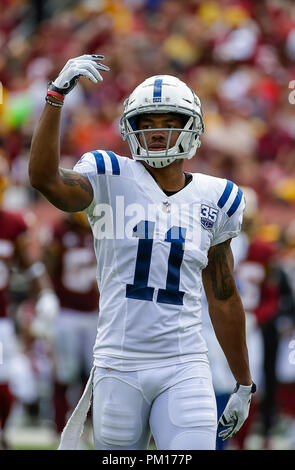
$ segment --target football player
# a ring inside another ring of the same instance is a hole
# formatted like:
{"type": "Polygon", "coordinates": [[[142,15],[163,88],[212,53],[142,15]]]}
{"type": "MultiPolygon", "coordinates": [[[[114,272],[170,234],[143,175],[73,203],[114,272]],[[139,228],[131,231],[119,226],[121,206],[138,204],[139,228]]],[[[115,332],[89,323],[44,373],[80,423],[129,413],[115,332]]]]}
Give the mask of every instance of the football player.
{"type": "Polygon", "coordinates": [[[92,233],[85,213],[68,213],[66,217],[55,223],[52,229],[52,235],[44,247],[44,261],[60,302],[61,311],[57,319],[53,343],[55,381],[53,402],[54,403],[56,430],[60,434],[66,423],[66,416],[71,404],[69,400],[69,392],[75,390],[88,376],[92,366],[93,358],[93,348],[96,335],[98,307],[99,298],[96,280],[96,264],[92,233]]]}
{"type": "Polygon", "coordinates": [[[33,290],[36,296],[36,323],[39,332],[45,328],[49,330],[52,325],[52,320],[57,316],[59,309],[59,303],[54,293],[44,265],[39,260],[31,258],[29,246],[28,226],[23,216],[19,213],[7,210],[2,207],[4,193],[9,183],[9,169],[8,164],[4,157],[0,157],[0,164],[0,344],[1,348],[0,373],[0,445],[5,448],[7,444],[4,431],[15,398],[11,388],[11,382],[16,380],[11,375],[13,361],[19,353],[19,346],[14,327],[14,322],[9,310],[9,286],[12,266],[17,265],[23,272],[32,285],[33,290]]]}
{"type": "MultiPolygon", "coordinates": [[[[241,298],[245,312],[246,322],[246,336],[249,353],[249,359],[252,377],[259,386],[262,367],[262,362],[261,358],[262,350],[262,338],[253,313],[257,284],[257,277],[255,269],[251,265],[243,269],[249,246],[249,244],[254,232],[258,230],[258,200],[255,191],[249,187],[241,187],[246,203],[243,219],[243,223],[239,235],[232,240],[231,245],[234,261],[234,269],[236,282],[241,298]],[[250,306],[253,311],[248,311],[250,306]]],[[[202,331],[208,347],[208,355],[211,367],[213,382],[217,404],[218,416],[222,413],[225,405],[231,393],[233,386],[233,377],[225,357],[219,345],[208,314],[206,300],[204,297],[202,309],[202,317],[203,326],[202,331]]],[[[242,449],[244,444],[246,433],[253,419],[253,410],[256,406],[252,399],[249,416],[244,426],[231,442],[225,441],[221,438],[217,437],[216,449],[222,450],[235,447],[243,442],[242,449]]],[[[257,401],[257,395],[255,397],[257,401]]]]}
{"type": "Polygon", "coordinates": [[[69,60],[55,81],[49,84],[45,108],[33,136],[29,167],[30,183],[58,208],[65,211],[86,211],[93,232],[97,264],[97,278],[100,295],[100,311],[97,336],[94,348],[94,366],[83,394],[62,435],[60,449],[76,448],[93,392],[93,421],[95,449],[147,449],[151,432],[159,449],[215,449],[217,423],[216,405],[206,345],[201,332],[201,283],[205,288],[213,326],[237,384],[219,421],[222,438],[227,439],[237,432],[247,417],[252,394],[256,390],[250,374],[245,332],[245,316],[234,278],[230,240],[239,233],[245,203],[242,192],[233,182],[199,173],[193,174],[184,172],[184,160],[195,156],[204,127],[200,100],[191,88],[176,77],[164,75],[149,78],[139,85],[124,103],[124,110],[120,123],[122,137],[128,141],[132,158],[117,155],[108,150],[92,150],[83,155],[72,171],[59,168],[60,113],[66,95],[76,84],[81,75],[96,83],[103,80],[100,72],[109,70],[101,61],[105,57],[97,55],[84,55],[69,60]]]}

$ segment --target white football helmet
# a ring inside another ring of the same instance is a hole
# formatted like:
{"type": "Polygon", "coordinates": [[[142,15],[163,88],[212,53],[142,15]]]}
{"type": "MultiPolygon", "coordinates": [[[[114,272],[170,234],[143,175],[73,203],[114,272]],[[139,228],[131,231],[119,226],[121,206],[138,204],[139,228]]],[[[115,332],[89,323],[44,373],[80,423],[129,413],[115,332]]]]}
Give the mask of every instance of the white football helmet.
{"type": "Polygon", "coordinates": [[[127,140],[132,156],[136,160],[143,160],[151,166],[158,168],[164,167],[170,164],[177,159],[189,159],[193,157],[201,144],[200,140],[200,136],[204,131],[204,125],[200,100],[191,88],[176,77],[168,75],[160,75],[148,78],[136,88],[124,102],[124,111],[120,123],[120,129],[123,140],[127,140]],[[154,151],[150,151],[147,146],[145,132],[154,132],[156,129],[149,129],[139,130],[136,125],[138,116],[147,113],[179,113],[183,116],[187,117],[184,127],[180,129],[172,128],[167,128],[157,129],[157,131],[168,131],[168,138],[165,150],[154,151]],[[169,149],[172,131],[181,131],[174,146],[169,149]],[[139,138],[139,134],[141,134],[144,147],[140,144],[139,138]]]}

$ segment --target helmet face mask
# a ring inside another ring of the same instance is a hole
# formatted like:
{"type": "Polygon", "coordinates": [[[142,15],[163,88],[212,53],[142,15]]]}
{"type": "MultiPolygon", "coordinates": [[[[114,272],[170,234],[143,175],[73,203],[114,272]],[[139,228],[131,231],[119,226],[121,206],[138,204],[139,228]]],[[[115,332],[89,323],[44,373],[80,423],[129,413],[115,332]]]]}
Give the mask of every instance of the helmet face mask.
{"type": "Polygon", "coordinates": [[[177,78],[172,76],[164,75],[149,78],[139,85],[124,103],[124,112],[120,122],[120,127],[122,138],[128,142],[132,156],[136,160],[142,160],[149,164],[150,166],[160,168],[168,165],[177,159],[192,158],[201,144],[200,137],[204,130],[201,106],[200,100],[188,86],[177,78]],[[138,117],[144,114],[157,114],[169,113],[179,114],[184,122],[183,127],[179,128],[172,127],[152,129],[138,129],[137,125],[138,117]],[[158,131],[165,132],[167,136],[166,143],[166,148],[155,151],[149,150],[147,143],[147,133],[158,131]],[[178,132],[179,135],[174,145],[170,147],[172,132],[178,132]]]}

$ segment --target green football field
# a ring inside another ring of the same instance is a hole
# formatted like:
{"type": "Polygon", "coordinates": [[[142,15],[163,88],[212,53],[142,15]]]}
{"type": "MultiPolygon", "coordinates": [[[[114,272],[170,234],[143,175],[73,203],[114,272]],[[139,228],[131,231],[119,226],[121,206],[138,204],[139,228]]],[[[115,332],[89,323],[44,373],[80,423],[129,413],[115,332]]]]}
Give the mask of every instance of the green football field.
{"type": "MultiPolygon", "coordinates": [[[[59,443],[59,437],[50,426],[40,426],[36,427],[28,426],[15,427],[10,426],[6,432],[6,439],[10,450],[56,450],[59,443]]],[[[93,444],[92,431],[91,427],[88,427],[84,432],[80,441],[79,449],[84,450],[93,450],[94,448],[93,444]]],[[[149,450],[156,450],[156,448],[153,439],[151,439],[149,450]]]]}

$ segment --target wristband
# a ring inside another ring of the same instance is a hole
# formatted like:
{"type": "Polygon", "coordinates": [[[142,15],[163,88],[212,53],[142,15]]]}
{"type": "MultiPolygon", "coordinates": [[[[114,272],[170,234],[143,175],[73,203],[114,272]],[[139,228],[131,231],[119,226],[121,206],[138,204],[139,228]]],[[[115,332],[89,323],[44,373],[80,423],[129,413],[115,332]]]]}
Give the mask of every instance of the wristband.
{"type": "Polygon", "coordinates": [[[71,79],[67,87],[65,88],[59,88],[54,85],[52,81],[51,80],[48,84],[48,91],[53,91],[64,97],[67,94],[71,91],[76,84],[79,79],[79,77],[80,75],[77,76],[71,79]]]}
{"type": "Polygon", "coordinates": [[[48,97],[47,95],[45,98],[45,101],[52,106],[56,107],[60,107],[59,108],[63,106],[63,103],[59,103],[51,101],[48,97]]]}
{"type": "Polygon", "coordinates": [[[53,96],[57,98],[63,102],[64,100],[64,96],[56,91],[52,90],[48,90],[47,92],[47,96],[53,96]]]}
{"type": "MultiPolygon", "coordinates": [[[[251,388],[250,393],[252,393],[252,394],[256,392],[257,388],[255,383],[253,381],[252,384],[251,388]]],[[[234,390],[234,393],[238,391],[241,385],[237,383],[236,382],[236,386],[234,390]]]]}

